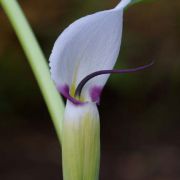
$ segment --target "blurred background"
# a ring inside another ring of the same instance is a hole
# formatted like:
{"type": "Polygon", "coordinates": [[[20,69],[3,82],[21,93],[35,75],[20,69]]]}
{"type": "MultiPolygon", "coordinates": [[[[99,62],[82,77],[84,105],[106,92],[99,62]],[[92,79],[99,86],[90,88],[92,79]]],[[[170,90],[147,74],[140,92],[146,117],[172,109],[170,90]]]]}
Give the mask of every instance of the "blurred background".
{"type": "MultiPolygon", "coordinates": [[[[156,62],[152,67],[144,71],[133,74],[117,75],[111,76],[101,98],[101,106],[99,107],[101,118],[101,133],[102,149],[100,179],[105,180],[180,180],[180,0],[175,0],[171,1],[167,0],[155,0],[150,3],[144,3],[133,6],[126,11],[124,17],[124,27],[121,51],[116,67],[119,68],[130,68],[146,64],[153,60],[156,62]]],[[[9,22],[2,9],[0,9],[0,128],[0,179],[5,180],[58,180],[62,179],[61,161],[61,150],[50,118],[48,112],[41,94],[26,58],[9,22]]],[[[32,26],[44,52],[48,58],[55,40],[59,34],[68,25],[78,18],[94,12],[114,7],[118,2],[118,0],[41,0],[34,1],[26,0],[19,0],[19,1],[32,26]]]]}

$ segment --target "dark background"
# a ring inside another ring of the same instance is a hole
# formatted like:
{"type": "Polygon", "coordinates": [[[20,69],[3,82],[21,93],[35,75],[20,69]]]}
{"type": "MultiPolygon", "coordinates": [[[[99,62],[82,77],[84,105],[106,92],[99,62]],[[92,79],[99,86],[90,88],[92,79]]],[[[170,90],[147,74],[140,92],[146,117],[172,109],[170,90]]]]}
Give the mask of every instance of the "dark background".
{"type": "MultiPolygon", "coordinates": [[[[175,0],[171,1],[167,0],[155,0],[150,3],[144,3],[136,5],[126,10],[124,18],[124,26],[122,46],[117,66],[122,68],[133,67],[146,64],[152,60],[156,63],[148,70],[134,74],[124,75],[113,75],[109,80],[102,95],[101,104],[99,108],[101,117],[101,133],[102,149],[100,179],[105,180],[180,180],[180,0],[175,0]]],[[[52,123],[34,77],[18,41],[2,9],[0,9],[0,180],[58,180],[62,179],[60,148],[52,123]]],[[[50,53],[55,40],[61,31],[76,19],[88,14],[101,10],[108,9],[113,7],[119,2],[115,0],[38,0],[36,1],[24,0],[19,1],[23,8],[48,59],[50,53]]]]}

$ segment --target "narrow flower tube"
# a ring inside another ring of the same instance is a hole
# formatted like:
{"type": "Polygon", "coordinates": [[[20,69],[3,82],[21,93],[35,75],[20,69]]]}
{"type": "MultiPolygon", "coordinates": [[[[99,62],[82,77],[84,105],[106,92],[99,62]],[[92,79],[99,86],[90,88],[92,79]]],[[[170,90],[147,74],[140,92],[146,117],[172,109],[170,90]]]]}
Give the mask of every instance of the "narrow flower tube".
{"type": "Polygon", "coordinates": [[[71,102],[67,100],[67,103],[64,116],[64,120],[62,144],[63,171],[64,180],[98,180],[99,169],[100,149],[100,137],[99,118],[99,114],[95,103],[90,102],[79,106],[75,105],[71,102]]]}

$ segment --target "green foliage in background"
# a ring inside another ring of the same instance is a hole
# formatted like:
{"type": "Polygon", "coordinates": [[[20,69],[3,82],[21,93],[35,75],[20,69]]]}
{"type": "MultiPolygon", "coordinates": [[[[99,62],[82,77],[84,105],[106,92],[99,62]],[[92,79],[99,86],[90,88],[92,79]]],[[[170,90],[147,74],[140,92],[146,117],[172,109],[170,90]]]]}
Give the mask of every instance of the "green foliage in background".
{"type": "Polygon", "coordinates": [[[130,5],[130,6],[137,3],[141,3],[142,1],[142,3],[147,2],[154,1],[152,0],[132,0],[131,4],[130,5]]]}

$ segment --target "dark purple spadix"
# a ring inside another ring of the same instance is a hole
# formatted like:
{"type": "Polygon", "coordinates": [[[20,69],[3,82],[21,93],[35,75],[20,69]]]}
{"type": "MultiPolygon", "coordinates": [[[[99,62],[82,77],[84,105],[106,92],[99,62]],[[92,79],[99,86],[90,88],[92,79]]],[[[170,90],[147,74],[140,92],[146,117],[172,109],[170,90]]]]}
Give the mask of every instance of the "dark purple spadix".
{"type": "Polygon", "coordinates": [[[154,64],[154,62],[150,62],[152,63],[146,65],[137,67],[138,68],[127,69],[123,69],[107,70],[102,70],[94,72],[88,75],[81,81],[77,87],[75,92],[75,96],[80,96],[83,88],[86,83],[91,79],[95,77],[100,75],[111,74],[118,74],[131,73],[143,70],[147,68],[148,68],[154,64]]]}

